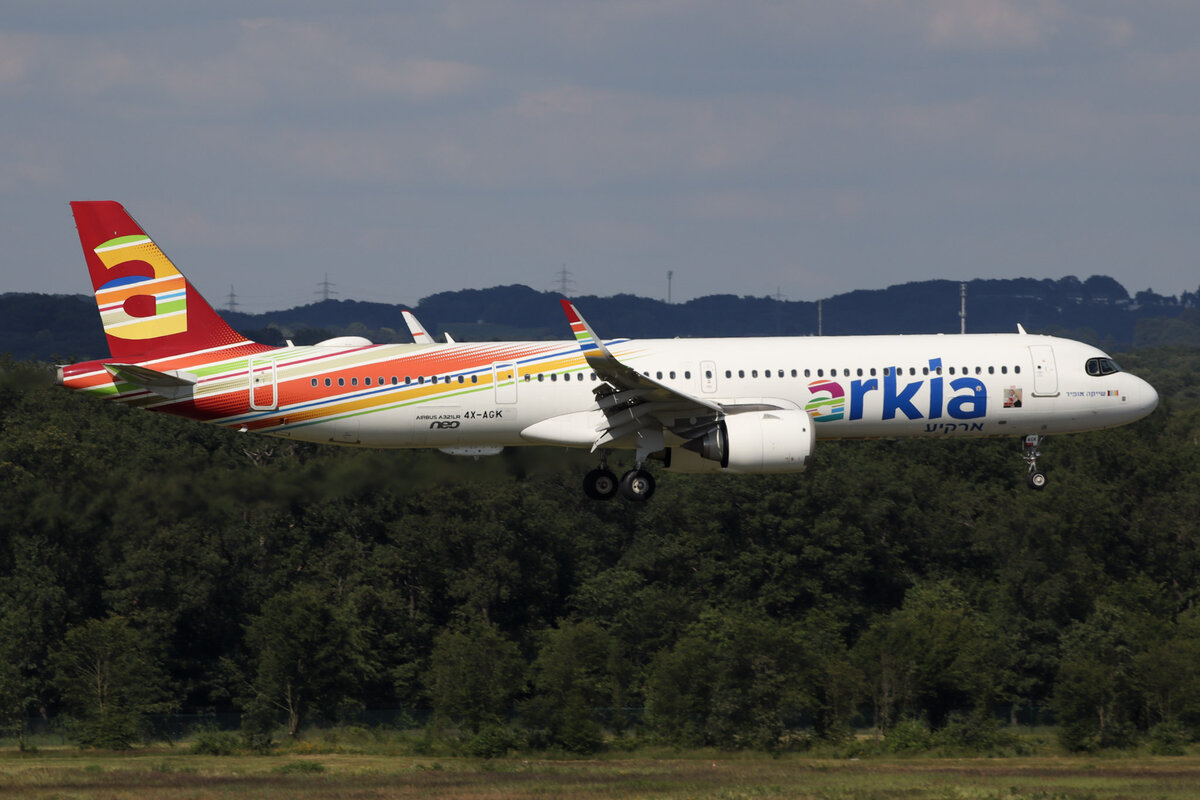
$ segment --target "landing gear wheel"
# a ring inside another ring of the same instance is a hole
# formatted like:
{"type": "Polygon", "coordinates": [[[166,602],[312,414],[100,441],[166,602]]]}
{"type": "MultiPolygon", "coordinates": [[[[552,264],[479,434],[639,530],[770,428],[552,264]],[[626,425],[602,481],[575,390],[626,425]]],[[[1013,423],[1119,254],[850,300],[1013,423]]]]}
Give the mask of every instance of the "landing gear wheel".
{"type": "Polygon", "coordinates": [[[1038,469],[1036,461],[1040,453],[1040,445],[1045,438],[1033,433],[1025,436],[1022,443],[1023,457],[1027,464],[1027,483],[1030,488],[1036,490],[1041,490],[1046,485],[1046,475],[1038,469]]]}
{"type": "Polygon", "coordinates": [[[584,479],[583,486],[585,493],[589,498],[597,500],[608,500],[615,496],[618,490],[618,483],[615,474],[605,468],[598,468],[588,472],[584,479]]]}
{"type": "Polygon", "coordinates": [[[648,500],[653,494],[655,490],[655,480],[649,472],[641,469],[634,469],[625,473],[620,482],[620,493],[627,500],[642,502],[648,500]]]}

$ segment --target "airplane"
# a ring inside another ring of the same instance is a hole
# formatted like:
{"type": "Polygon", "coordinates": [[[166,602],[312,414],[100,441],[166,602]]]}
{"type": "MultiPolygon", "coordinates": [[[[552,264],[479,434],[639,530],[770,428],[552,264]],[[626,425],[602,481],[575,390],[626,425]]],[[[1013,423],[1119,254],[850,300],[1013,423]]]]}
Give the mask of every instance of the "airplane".
{"type": "Polygon", "coordinates": [[[112,201],[71,202],[111,357],[58,367],[58,384],[97,397],[251,433],[317,443],[380,448],[437,448],[456,455],[489,455],[511,446],[548,445],[588,449],[600,458],[582,483],[589,498],[646,501],[656,490],[650,462],[675,472],[796,473],[809,467],[818,439],[1021,437],[1028,485],[1039,490],[1047,481],[1036,460],[1044,436],[1116,427],[1143,418],[1156,408],[1158,396],[1151,384],[1122,370],[1104,351],[1074,340],[1026,333],[985,334],[711,338],[653,340],[601,339],[569,300],[561,300],[574,341],[438,342],[427,336],[411,344],[373,344],[363,337],[342,336],[313,345],[276,347],[250,341],[223,320],[120,204],[112,201]],[[635,465],[618,478],[606,463],[610,451],[632,451],[635,465]]]}

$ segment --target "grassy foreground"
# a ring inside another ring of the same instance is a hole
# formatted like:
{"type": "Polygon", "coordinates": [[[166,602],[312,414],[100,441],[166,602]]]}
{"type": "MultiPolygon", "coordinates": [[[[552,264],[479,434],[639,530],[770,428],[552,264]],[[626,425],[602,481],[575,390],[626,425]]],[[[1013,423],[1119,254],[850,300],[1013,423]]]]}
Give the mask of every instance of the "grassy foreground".
{"type": "Polygon", "coordinates": [[[165,750],[102,754],[65,749],[60,751],[0,755],[0,798],[128,798],[137,800],[231,798],[710,798],[726,800],[745,798],[861,798],[1039,800],[1130,798],[1194,798],[1200,795],[1200,757],[1041,757],[997,759],[879,758],[848,760],[687,755],[667,758],[633,757],[579,760],[421,758],[365,755],[196,756],[165,750]]]}

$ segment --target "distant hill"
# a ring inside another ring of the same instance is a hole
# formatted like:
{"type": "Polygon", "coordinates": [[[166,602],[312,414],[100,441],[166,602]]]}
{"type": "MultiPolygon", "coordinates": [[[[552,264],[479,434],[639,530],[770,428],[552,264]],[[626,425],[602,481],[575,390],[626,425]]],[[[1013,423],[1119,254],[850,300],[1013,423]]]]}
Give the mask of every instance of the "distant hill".
{"type": "MultiPolygon", "coordinates": [[[[960,331],[960,283],[942,280],[907,283],[882,289],[853,291],[817,302],[717,295],[674,304],[630,295],[574,298],[600,335],[619,337],[810,335],[826,335],[902,333],[954,333],[960,331]]],[[[1113,350],[1168,344],[1200,345],[1200,293],[1188,292],[1177,298],[1143,291],[1132,297],[1113,279],[1097,275],[1090,278],[981,280],[967,282],[967,331],[972,332],[1008,332],[1019,323],[1029,331],[1071,336],[1113,350]]],[[[434,294],[411,308],[432,333],[450,332],[459,341],[568,338],[569,332],[555,294],[514,285],[434,294]]],[[[92,298],[81,295],[0,294],[0,352],[19,358],[80,359],[104,356],[106,346],[92,298]]],[[[411,341],[397,305],[349,300],[330,300],[263,314],[225,313],[232,326],[254,339],[278,345],[288,338],[301,345],[336,335],[359,334],[378,342],[411,341]]]]}

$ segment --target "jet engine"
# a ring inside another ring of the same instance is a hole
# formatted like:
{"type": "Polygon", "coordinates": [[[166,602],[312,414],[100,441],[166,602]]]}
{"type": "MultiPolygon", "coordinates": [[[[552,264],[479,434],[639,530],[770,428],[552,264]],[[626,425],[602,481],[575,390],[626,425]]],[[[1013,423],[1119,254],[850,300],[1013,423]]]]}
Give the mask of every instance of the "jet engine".
{"type": "Polygon", "coordinates": [[[734,414],[724,418],[702,435],[677,448],[670,448],[666,454],[666,469],[676,472],[700,472],[723,471],[738,473],[786,473],[803,471],[810,463],[815,442],[814,424],[806,412],[798,409],[773,409],[734,414]]]}

